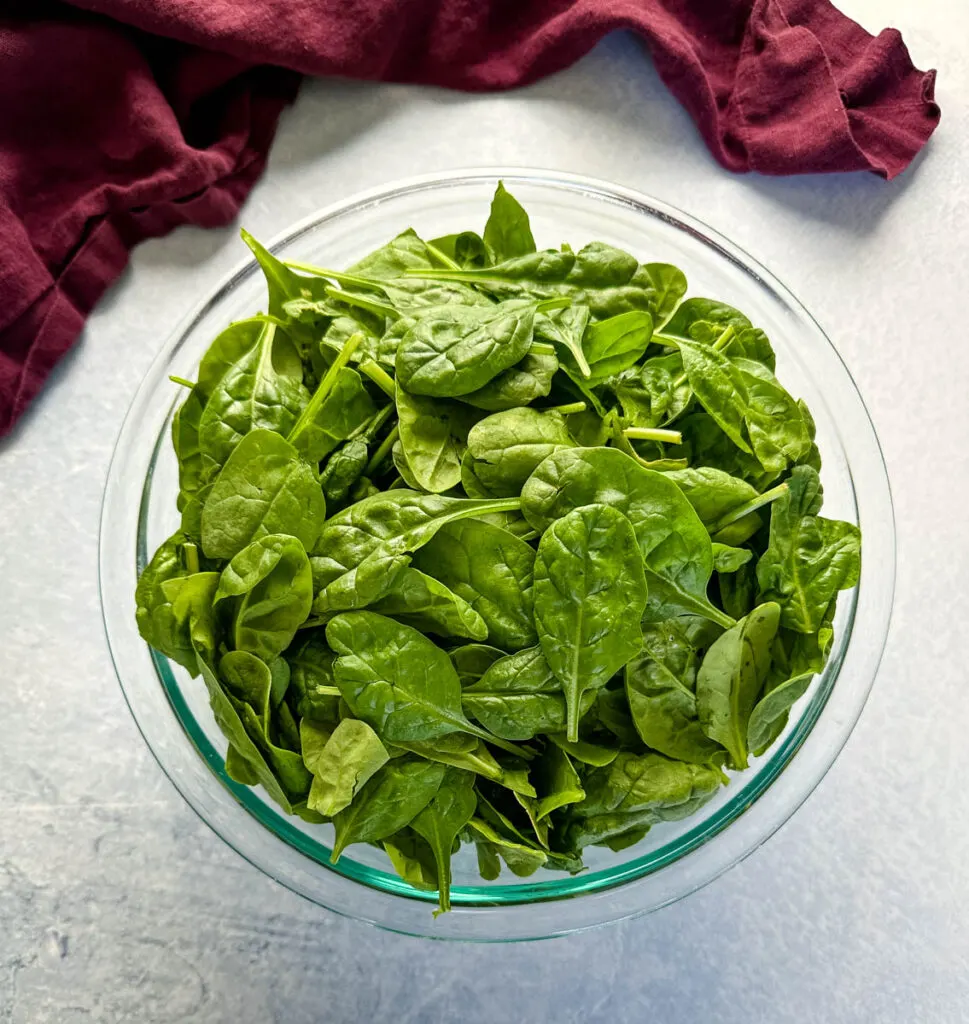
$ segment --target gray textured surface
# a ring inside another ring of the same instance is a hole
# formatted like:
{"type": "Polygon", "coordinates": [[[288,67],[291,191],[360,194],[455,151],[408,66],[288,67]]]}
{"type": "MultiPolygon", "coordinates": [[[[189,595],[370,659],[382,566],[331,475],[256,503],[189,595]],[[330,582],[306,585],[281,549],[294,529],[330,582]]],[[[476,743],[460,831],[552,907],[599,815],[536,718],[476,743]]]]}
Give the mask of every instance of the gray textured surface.
{"type": "Polygon", "coordinates": [[[89,1020],[148,1022],[284,1022],[591,1021],[750,1024],[961,1021],[969,1019],[968,791],[960,778],[969,718],[961,619],[931,614],[934,605],[963,609],[969,596],[966,527],[969,357],[965,344],[967,186],[969,65],[962,54],[969,14],[944,0],[844,0],[842,6],[874,29],[890,23],[903,29],[919,65],[939,64],[943,127],[915,168],[892,186],[870,177],[786,180],[731,177],[716,167],[632,39],[613,37],[572,71],[512,96],[465,97],[416,88],[328,83],[310,84],[284,122],[269,170],[244,210],[244,221],[258,236],[270,236],[323,204],[396,177],[475,163],[546,166],[602,176],[653,193],[705,219],[772,266],[827,326],[860,385],[882,438],[895,490],[900,552],[896,616],[886,657],[865,715],[841,758],[812,798],[770,843],[704,892],[648,918],[553,942],[511,947],[447,946],[392,936],[327,914],[276,886],[232,853],[197,820],[159,772],[129,719],[102,639],[96,585],[96,539],[100,498],[110,452],[129,398],[154,353],[186,308],[240,258],[234,231],[188,231],[144,245],[90,321],[81,343],[0,454],[0,1022],[67,1024],[89,1020]]]}

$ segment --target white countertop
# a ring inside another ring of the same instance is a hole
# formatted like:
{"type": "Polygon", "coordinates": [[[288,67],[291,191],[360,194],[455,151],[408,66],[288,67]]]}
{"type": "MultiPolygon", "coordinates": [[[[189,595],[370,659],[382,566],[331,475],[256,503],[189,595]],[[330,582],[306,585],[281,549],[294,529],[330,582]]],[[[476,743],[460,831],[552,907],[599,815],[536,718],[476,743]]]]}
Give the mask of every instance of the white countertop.
{"type": "Polygon", "coordinates": [[[732,176],[718,167],[632,37],[614,36],[568,72],[511,95],[466,96],[410,86],[309,82],[282,123],[268,171],[244,209],[242,220],[258,237],[271,237],[324,204],[403,176],[468,165],[533,165],[600,176],[651,193],[707,221],[773,269],[820,319],[853,373],[881,436],[894,490],[899,548],[896,609],[888,648],[867,709],[840,759],[808,802],[768,844],[707,889],[653,916],[550,942],[499,947],[448,945],[393,936],[322,911],[266,879],[202,825],[159,771],[131,721],[112,670],[100,622],[95,568],[99,505],[110,453],[131,394],[174,323],[242,257],[235,230],[184,230],[136,249],[130,268],[97,308],[80,342],[0,454],[0,1023],[73,1024],[90,1021],[325,1024],[519,1021],[739,1024],[960,1022],[969,1019],[969,790],[961,779],[969,720],[964,613],[969,604],[969,476],[969,345],[965,339],[969,290],[969,117],[969,7],[946,0],[842,0],[841,7],[875,31],[891,23],[902,30],[918,67],[938,66],[942,126],[912,169],[891,185],[869,175],[772,179],[732,176]]]}

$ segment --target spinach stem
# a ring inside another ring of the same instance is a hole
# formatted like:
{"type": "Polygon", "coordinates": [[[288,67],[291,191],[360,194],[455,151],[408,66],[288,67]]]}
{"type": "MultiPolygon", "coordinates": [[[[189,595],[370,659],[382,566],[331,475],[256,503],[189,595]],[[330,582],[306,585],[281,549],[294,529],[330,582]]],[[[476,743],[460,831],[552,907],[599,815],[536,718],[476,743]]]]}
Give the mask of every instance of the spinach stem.
{"type": "Polygon", "coordinates": [[[193,382],[188,380],[185,378],[175,375],[169,375],[169,380],[176,384],[191,389],[195,386],[193,382]]]}
{"type": "Polygon", "coordinates": [[[339,284],[379,290],[380,286],[379,282],[361,276],[333,270],[295,261],[284,261],[286,266],[294,270],[335,281],[339,284]]]}
{"type": "Polygon", "coordinates": [[[363,334],[359,332],[353,335],[347,340],[329,368],[289,434],[287,439],[291,444],[299,435],[315,418],[326,398],[332,390],[340,372],[348,363],[353,353],[363,340],[363,334]]]}
{"type": "Polygon", "coordinates": [[[550,407],[539,411],[552,412],[557,412],[564,416],[584,412],[588,406],[585,401],[577,401],[576,402],[550,407]]]}
{"type": "Polygon", "coordinates": [[[556,354],[554,346],[548,343],[533,341],[530,346],[529,351],[531,354],[538,355],[554,355],[556,354]]]}
{"type": "Polygon", "coordinates": [[[536,312],[542,313],[572,306],[572,299],[567,296],[552,297],[539,301],[536,305],[536,312]]]}
{"type": "Polygon", "coordinates": [[[675,430],[658,428],[629,427],[624,430],[625,436],[632,440],[650,440],[663,443],[682,444],[682,436],[680,432],[675,430]]]}
{"type": "Polygon", "coordinates": [[[436,246],[429,242],[425,243],[429,252],[443,265],[445,269],[456,270],[461,270],[460,265],[448,256],[436,246]]]}
{"type": "Polygon", "coordinates": [[[327,296],[334,300],[363,309],[378,316],[395,319],[399,316],[398,312],[394,307],[363,295],[327,286],[326,291],[327,296]]]}
{"type": "Polygon", "coordinates": [[[381,408],[372,418],[359,426],[351,433],[347,440],[352,440],[362,436],[368,441],[373,438],[390,415],[394,410],[394,405],[386,405],[381,408]]]}
{"type": "Polygon", "coordinates": [[[187,572],[191,574],[199,573],[199,567],[198,549],[194,543],[185,543],[183,549],[187,572]]]}
{"type": "MultiPolygon", "coordinates": [[[[728,325],[711,347],[715,351],[722,351],[730,342],[733,338],[735,333],[735,327],[732,325],[728,325]]],[[[678,344],[677,339],[661,334],[655,334],[654,339],[676,346],[678,344]]],[[[680,387],[688,381],[688,376],[686,372],[682,372],[674,381],[673,387],[675,389],[680,387]]]]}
{"type": "Polygon", "coordinates": [[[367,376],[385,392],[392,400],[396,400],[396,388],[394,380],[389,374],[372,359],[367,359],[359,364],[358,369],[367,376]]]}
{"type": "Polygon", "coordinates": [[[789,487],[785,482],[736,507],[724,515],[711,527],[709,532],[713,535],[728,526],[764,506],[771,503],[787,493],[789,487]]]}
{"type": "Polygon", "coordinates": [[[396,424],[377,449],[365,468],[363,475],[368,477],[372,477],[373,473],[391,451],[399,436],[399,428],[396,424]]]}

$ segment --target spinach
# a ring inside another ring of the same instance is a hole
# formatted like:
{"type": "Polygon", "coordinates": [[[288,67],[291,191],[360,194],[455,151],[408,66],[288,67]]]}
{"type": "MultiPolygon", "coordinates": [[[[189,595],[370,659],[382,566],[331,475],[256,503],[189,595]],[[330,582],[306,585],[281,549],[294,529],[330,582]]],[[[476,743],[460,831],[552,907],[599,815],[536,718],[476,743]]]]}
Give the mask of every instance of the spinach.
{"type": "Polygon", "coordinates": [[[733,621],[709,603],[705,592],[714,567],[709,535],[679,488],[665,474],[645,469],[624,453],[612,448],[562,450],[545,459],[522,488],[522,511],[535,529],[541,531],[574,508],[601,502],[622,511],[632,525],[643,556],[650,596],[648,615],[656,622],[679,613],[698,613],[728,627],[733,621]]]}
{"type": "Polygon", "coordinates": [[[231,620],[230,634],[233,649],[247,651],[268,661],[286,650],[300,625],[308,617],[312,604],[312,574],[307,554],[298,538],[277,534],[270,534],[254,541],[235,555],[222,572],[213,602],[217,610],[225,608],[231,620]]]}
{"type": "MultiPolygon", "coordinates": [[[[500,263],[506,260],[536,252],[536,246],[530,227],[529,217],[518,201],[505,189],[503,183],[499,183],[492,201],[490,213],[483,234],[484,252],[490,251],[490,262],[500,263]]],[[[469,244],[465,240],[464,251],[468,252],[469,244]]],[[[466,256],[464,262],[468,262],[466,256]]]]}
{"type": "Polygon", "coordinates": [[[656,826],[697,812],[737,770],[775,744],[832,649],[837,593],[859,582],[861,540],[855,525],[821,517],[820,455],[810,410],[779,382],[771,341],[743,313],[717,300],[686,296],[686,277],[670,264],[645,262],[605,241],[539,250],[522,205],[499,184],[483,234],[468,229],[427,242],[409,228],[344,271],[282,261],[244,233],[266,279],[268,312],[231,324],[212,341],[188,390],[171,416],[181,528],[161,544],[138,578],[134,612],[141,637],[205,686],[215,722],[226,738],[225,773],[234,784],[260,787],[285,811],[312,825],[333,822],[335,861],[350,843],[368,843],[384,853],[407,887],[438,894],[441,913],[451,906],[451,860],[463,843],[474,845],[482,878],[582,869],[586,846],[626,851],[656,826]]]}
{"type": "Polygon", "coordinates": [[[471,470],[487,491],[497,497],[518,496],[526,480],[544,458],[561,448],[576,447],[563,418],[557,411],[544,412],[529,408],[519,408],[495,413],[477,422],[467,434],[468,452],[472,459],[471,470]]]}
{"type": "MultiPolygon", "coordinates": [[[[528,740],[538,735],[557,732],[566,728],[567,710],[561,686],[540,648],[536,646],[496,660],[487,669],[480,678],[462,691],[462,703],[465,711],[493,734],[508,740],[528,740]]],[[[586,691],[580,699],[580,714],[584,714],[593,702],[594,694],[586,691]]]]}
{"type": "Polygon", "coordinates": [[[396,401],[401,450],[417,487],[432,493],[441,493],[454,487],[461,481],[461,461],[470,429],[476,418],[474,412],[458,402],[449,402],[411,394],[398,385],[396,401]]]}
{"type": "Polygon", "coordinates": [[[573,510],[552,524],[541,539],[535,564],[535,621],[543,653],[561,685],[567,708],[566,732],[569,740],[577,740],[581,698],[586,691],[600,689],[640,649],[642,635],[640,622],[646,603],[646,584],[641,553],[630,523],[621,513],[605,505],[587,505],[573,510]]]}
{"type": "Polygon", "coordinates": [[[244,436],[228,457],[209,493],[201,512],[201,542],[206,556],[215,559],[231,559],[250,543],[269,534],[285,534],[295,537],[306,549],[311,549],[319,534],[325,514],[325,501],[313,468],[301,460],[295,448],[277,433],[266,430],[253,430],[244,436]]]}
{"type": "Polygon", "coordinates": [[[254,346],[243,353],[233,365],[229,367],[213,389],[199,419],[199,445],[202,458],[215,470],[222,465],[245,434],[256,429],[273,430],[284,435],[290,432],[310,398],[302,382],[302,366],[291,344],[279,334],[274,323],[266,322],[254,346]]]}
{"type": "Polygon", "coordinates": [[[464,732],[487,740],[516,754],[520,751],[471,723],[461,709],[461,689],[457,674],[446,654],[415,629],[375,613],[360,611],[345,613],[331,620],[326,629],[327,642],[337,655],[333,668],[337,685],[354,715],[369,723],[383,739],[394,742],[435,740],[455,732],[464,732]]]}
{"type": "Polygon", "coordinates": [[[441,785],[447,769],[442,765],[421,758],[405,756],[391,760],[381,768],[364,786],[349,805],[334,816],[335,841],[330,860],[335,864],[347,846],[359,842],[375,842],[391,836],[410,823],[430,802],[441,785]]]}
{"type": "Polygon", "coordinates": [[[475,519],[463,519],[444,525],[414,555],[415,566],[439,581],[467,603],[482,620],[487,632],[475,639],[489,639],[504,650],[515,650],[535,643],[537,638],[532,618],[533,600],[532,594],[535,553],[527,543],[501,527],[475,519]]]}
{"type": "Polygon", "coordinates": [[[759,606],[715,641],[705,655],[697,673],[696,698],[700,724],[705,734],[727,749],[733,768],[742,769],[747,767],[747,734],[750,717],[767,677],[771,664],[771,646],[778,627],[780,607],[769,601],[759,606]]]}
{"type": "Polygon", "coordinates": [[[336,727],[320,750],[309,757],[304,741],[302,756],[307,769],[312,772],[313,778],[307,801],[308,807],[327,817],[332,817],[350,805],[354,797],[362,787],[390,758],[377,735],[364,722],[353,719],[343,719],[336,727]]]}
{"type": "Polygon", "coordinates": [[[698,764],[710,763],[723,748],[705,734],[699,722],[695,689],[699,653],[676,618],[643,627],[643,651],[625,665],[625,686],[632,718],[638,733],[647,746],[673,759],[698,764]]]}
{"type": "Polygon", "coordinates": [[[800,633],[814,634],[819,631],[840,590],[856,586],[860,576],[860,536],[857,526],[843,521],[826,519],[818,515],[823,493],[817,471],[810,466],[798,466],[791,472],[786,493],[772,504],[769,546],[757,564],[757,577],[762,600],[775,601],[781,605],[781,624],[800,633]]]}
{"type": "Polygon", "coordinates": [[[449,305],[422,310],[413,325],[401,339],[396,349],[395,367],[398,384],[411,393],[436,397],[455,397],[479,390],[500,373],[518,363],[528,352],[533,337],[535,305],[526,301],[513,300],[487,306],[449,305]]]}
{"type": "Polygon", "coordinates": [[[450,909],[451,855],[455,840],[474,814],[477,806],[477,799],[474,789],[474,775],[451,767],[446,773],[437,791],[430,801],[411,821],[410,827],[431,846],[437,865],[439,903],[440,911],[445,912],[450,909]]]}

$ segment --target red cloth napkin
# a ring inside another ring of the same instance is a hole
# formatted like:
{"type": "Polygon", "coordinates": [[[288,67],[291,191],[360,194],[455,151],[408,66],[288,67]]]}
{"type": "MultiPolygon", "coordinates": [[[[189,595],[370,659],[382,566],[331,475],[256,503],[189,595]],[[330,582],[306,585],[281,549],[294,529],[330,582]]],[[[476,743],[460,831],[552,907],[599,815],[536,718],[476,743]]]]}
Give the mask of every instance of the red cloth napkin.
{"type": "Polygon", "coordinates": [[[122,269],[133,244],[187,222],[212,227],[230,222],[263,167],[281,109],[294,97],[299,73],[434,84],[465,90],[504,89],[529,82],[572,64],[610,30],[630,29],[642,36],[664,81],[690,113],[716,159],[730,170],[778,174],[871,169],[889,179],[902,172],[932,133],[940,114],[933,100],[934,73],[915,70],[899,34],[890,28],[874,38],[824,0],[74,0],[25,0],[0,14],[0,435],[8,430],[78,334],[94,303],[122,269]]]}

